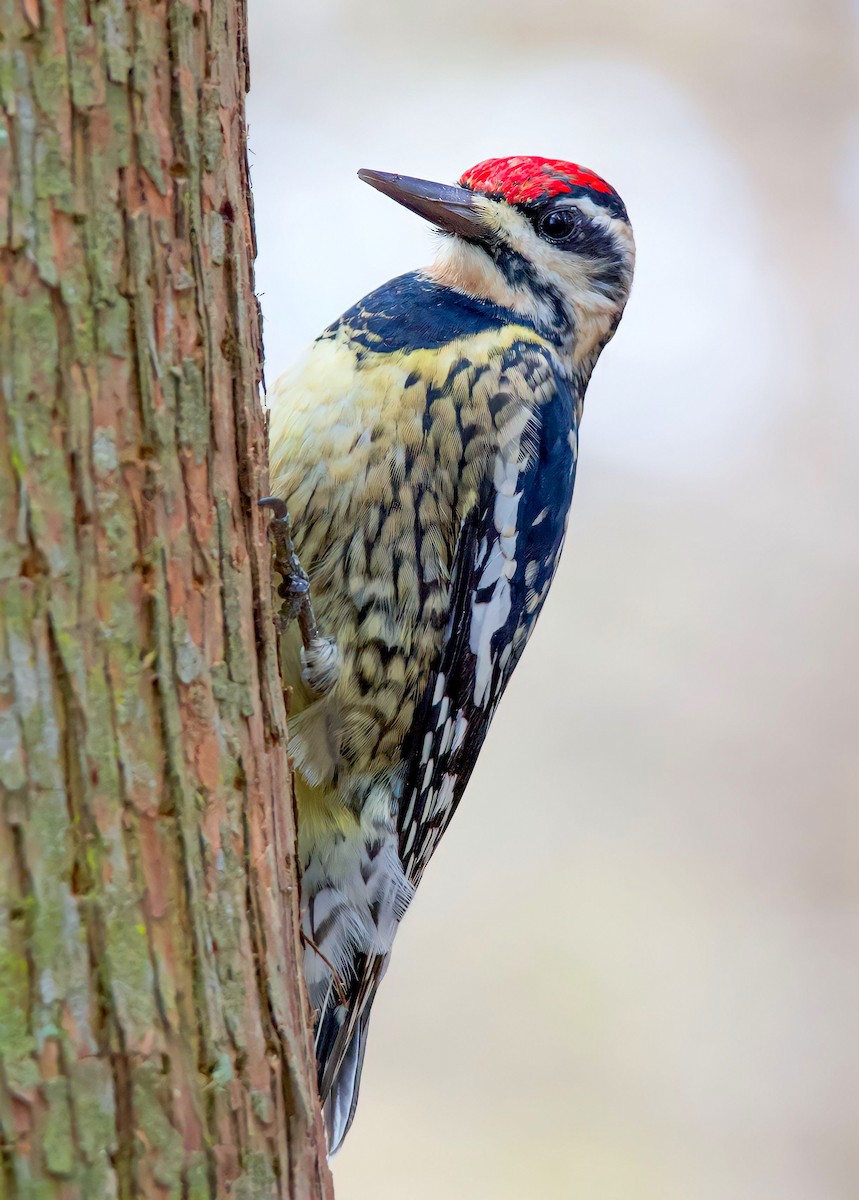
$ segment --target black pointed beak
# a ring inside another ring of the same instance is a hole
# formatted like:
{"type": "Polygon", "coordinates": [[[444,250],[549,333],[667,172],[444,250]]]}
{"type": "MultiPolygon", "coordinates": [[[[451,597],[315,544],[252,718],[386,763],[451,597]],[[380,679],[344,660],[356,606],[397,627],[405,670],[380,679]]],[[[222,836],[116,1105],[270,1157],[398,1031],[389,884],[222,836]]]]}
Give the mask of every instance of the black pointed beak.
{"type": "Polygon", "coordinates": [[[486,240],[490,230],[473,193],[465,188],[436,183],[391,173],[363,169],[358,172],[359,178],[433,224],[442,230],[472,241],[486,240]]]}

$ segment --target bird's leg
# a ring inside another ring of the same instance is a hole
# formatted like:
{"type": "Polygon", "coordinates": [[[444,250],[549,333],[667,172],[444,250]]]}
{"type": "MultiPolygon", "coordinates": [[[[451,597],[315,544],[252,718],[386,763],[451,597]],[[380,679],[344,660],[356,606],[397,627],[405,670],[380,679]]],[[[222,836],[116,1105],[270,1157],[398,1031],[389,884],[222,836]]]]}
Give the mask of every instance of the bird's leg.
{"type": "Polygon", "coordinates": [[[273,517],[268,528],[273,546],[274,567],[282,579],[277,591],[281,601],[278,620],[282,632],[293,620],[298,619],[303,643],[306,647],[318,635],[316,623],[311,604],[309,579],[298,558],[292,537],[291,521],[286,503],[278,497],[267,497],[259,500],[259,507],[272,511],[273,517]]]}
{"type": "Polygon", "coordinates": [[[259,500],[259,506],[273,512],[269,528],[273,545],[274,568],[282,578],[277,590],[281,603],[276,619],[282,633],[294,619],[298,621],[303,647],[303,677],[310,690],[320,695],[330,690],[339,675],[339,657],[335,639],[320,636],[311,602],[309,578],[298,557],[292,537],[291,520],[286,503],[278,497],[267,497],[259,500]]]}

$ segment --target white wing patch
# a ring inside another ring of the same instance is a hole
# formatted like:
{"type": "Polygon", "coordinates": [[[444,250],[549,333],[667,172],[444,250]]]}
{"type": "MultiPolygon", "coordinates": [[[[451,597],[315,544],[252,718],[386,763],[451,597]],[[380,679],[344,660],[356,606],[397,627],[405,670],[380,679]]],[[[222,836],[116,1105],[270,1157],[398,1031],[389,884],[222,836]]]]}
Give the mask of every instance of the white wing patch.
{"type": "Polygon", "coordinates": [[[439,812],[443,812],[452,802],[457,776],[446,772],[442,778],[441,785],[431,797],[427,810],[427,817],[431,818],[439,812]]]}
{"type": "Polygon", "coordinates": [[[468,720],[464,717],[462,709],[457,714],[454,730],[452,749],[455,752],[461,748],[465,738],[468,726],[468,720]]]}
{"type": "Polygon", "coordinates": [[[517,490],[521,464],[519,439],[512,439],[495,458],[493,479],[496,494],[493,512],[493,526],[497,537],[488,543],[485,538],[478,549],[475,566],[479,579],[478,589],[493,588],[489,600],[477,600],[477,590],[472,599],[472,612],[469,636],[469,646],[476,659],[474,702],[477,707],[486,707],[491,699],[493,671],[492,638],[508,621],[512,607],[511,580],[515,574],[519,507],[523,491],[517,490]]]}

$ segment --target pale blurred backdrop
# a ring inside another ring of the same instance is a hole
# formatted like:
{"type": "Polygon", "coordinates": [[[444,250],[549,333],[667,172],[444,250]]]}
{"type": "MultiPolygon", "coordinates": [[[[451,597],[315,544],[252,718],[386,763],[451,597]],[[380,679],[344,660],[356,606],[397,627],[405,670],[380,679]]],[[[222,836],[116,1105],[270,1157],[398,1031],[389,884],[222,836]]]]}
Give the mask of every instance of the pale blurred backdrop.
{"type": "Polygon", "coordinates": [[[588,390],[570,538],[551,598],[493,728],[470,789],[408,915],[374,1013],[358,1119],[334,1168],[338,1200],[851,1200],[859,1198],[859,676],[859,4],[820,0],[251,0],[251,145],[268,378],[271,382],[311,338],[369,288],[430,258],[432,232],[354,177],[362,165],[450,181],[485,156],[536,153],[578,160],[605,175],[624,196],[638,237],[639,263],[631,305],[588,390]]]}

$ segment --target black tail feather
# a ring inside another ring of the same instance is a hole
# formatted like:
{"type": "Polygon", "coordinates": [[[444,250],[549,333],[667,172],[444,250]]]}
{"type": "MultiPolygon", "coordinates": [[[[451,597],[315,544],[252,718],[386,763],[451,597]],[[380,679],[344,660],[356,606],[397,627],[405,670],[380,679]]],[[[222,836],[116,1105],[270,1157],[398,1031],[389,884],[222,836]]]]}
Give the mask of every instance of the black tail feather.
{"type": "Polygon", "coordinates": [[[361,955],[356,958],[354,973],[344,994],[332,985],[327,1000],[317,1018],[315,1036],[318,1079],[328,1138],[329,1157],[339,1149],[353,1121],[357,1105],[371,1006],[379,984],[387,968],[389,955],[361,955]]]}

